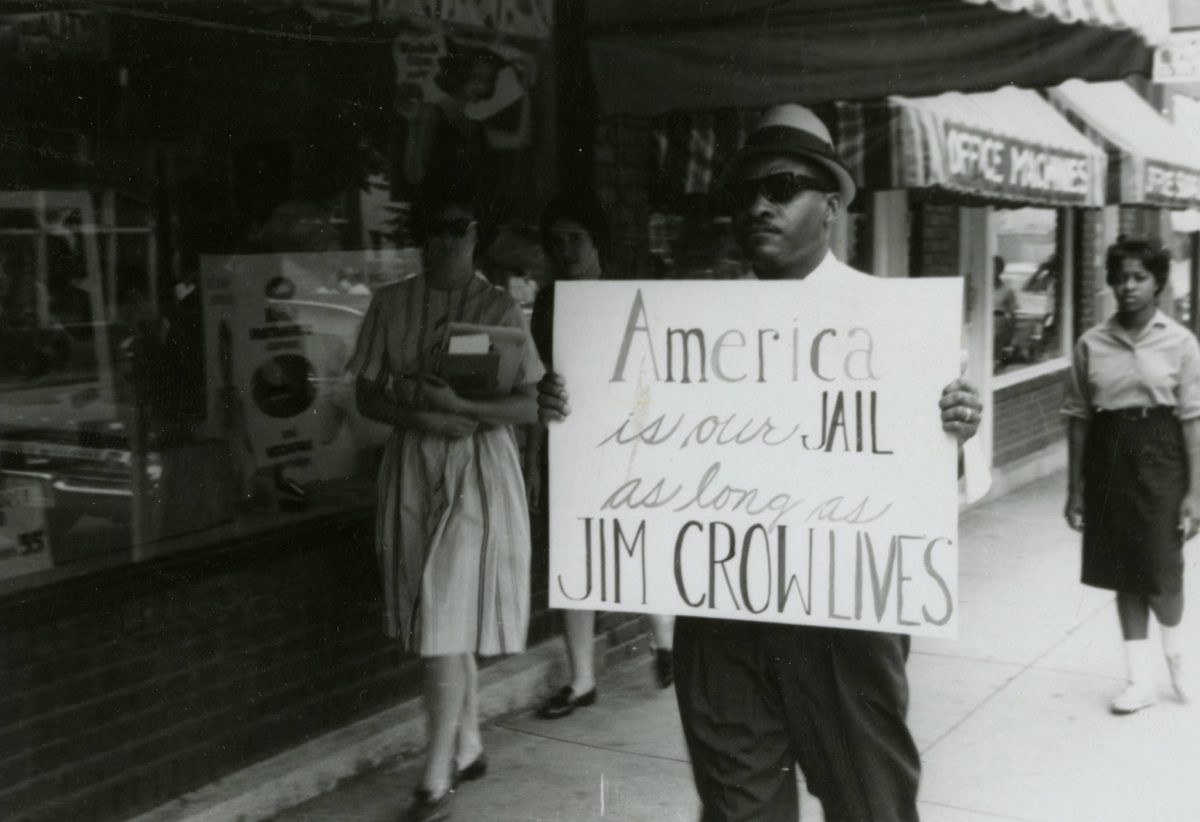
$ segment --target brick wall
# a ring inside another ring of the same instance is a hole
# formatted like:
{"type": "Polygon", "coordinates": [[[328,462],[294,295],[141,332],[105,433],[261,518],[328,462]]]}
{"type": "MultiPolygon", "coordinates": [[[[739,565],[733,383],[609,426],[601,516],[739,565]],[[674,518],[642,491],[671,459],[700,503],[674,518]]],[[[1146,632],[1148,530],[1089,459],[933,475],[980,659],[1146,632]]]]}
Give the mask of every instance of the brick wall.
{"type": "Polygon", "coordinates": [[[1136,237],[1161,242],[1169,238],[1163,236],[1163,226],[1162,209],[1155,207],[1133,206],[1121,206],[1119,210],[1118,227],[1118,233],[1132,238],[1136,237]]]}
{"type": "Polygon", "coordinates": [[[1064,436],[1063,422],[1058,410],[1062,402],[1064,371],[1059,371],[998,390],[994,394],[994,434],[993,465],[1000,467],[1062,441],[1064,436]]]}
{"type": "MultiPolygon", "coordinates": [[[[274,533],[267,539],[95,574],[0,600],[0,818],[14,822],[112,820],[129,817],[353,719],[418,694],[418,662],[381,635],[377,576],[371,538],[373,515],[365,514],[298,531],[274,533]]],[[[610,614],[600,622],[612,649],[645,632],[637,615],[610,614]]],[[[530,644],[549,638],[559,624],[545,608],[545,585],[541,585],[530,633],[530,644]]]]}
{"type": "Polygon", "coordinates": [[[1076,212],[1077,231],[1074,257],[1076,262],[1074,283],[1072,297],[1074,301],[1074,323],[1072,341],[1103,318],[1097,316],[1095,296],[1096,292],[1105,287],[1105,276],[1104,263],[1105,255],[1103,215],[1101,209],[1081,209],[1076,212]]]}
{"type": "Polygon", "coordinates": [[[0,809],[6,819],[114,819],[151,807],[335,724],[415,690],[411,667],[380,635],[369,520],[322,529],[296,546],[297,534],[280,535],[260,544],[97,574],[9,598],[0,605],[3,632],[1,665],[6,699],[0,770],[0,809]]]}
{"type": "Polygon", "coordinates": [[[959,276],[960,236],[958,205],[921,201],[919,194],[914,194],[911,199],[912,226],[910,236],[910,276],[925,277],[959,276]]]}

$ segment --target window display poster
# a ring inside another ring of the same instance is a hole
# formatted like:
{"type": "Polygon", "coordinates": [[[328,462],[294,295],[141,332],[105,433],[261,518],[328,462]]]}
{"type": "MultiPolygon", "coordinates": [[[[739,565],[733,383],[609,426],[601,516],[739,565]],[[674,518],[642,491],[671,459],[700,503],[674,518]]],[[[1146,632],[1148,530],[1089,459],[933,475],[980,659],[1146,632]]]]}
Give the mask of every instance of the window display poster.
{"type": "Polygon", "coordinates": [[[52,568],[52,561],[45,513],[49,493],[41,481],[33,478],[0,477],[0,579],[5,579],[52,568]]]}
{"type": "MultiPolygon", "coordinates": [[[[456,115],[477,122],[489,121],[509,108],[528,105],[528,92],[536,82],[539,66],[538,41],[526,41],[521,45],[491,28],[478,26],[462,27],[431,21],[425,25],[414,24],[397,36],[392,47],[396,73],[396,102],[399,112],[414,119],[423,105],[440,104],[456,115]]],[[[528,144],[526,129],[512,129],[509,140],[488,137],[494,148],[517,148],[528,144]]],[[[503,128],[498,122],[491,122],[492,127],[503,128]]]]}
{"type": "Polygon", "coordinates": [[[571,414],[550,428],[551,533],[550,606],[810,624],[946,637],[957,633],[957,442],[941,428],[938,401],[943,387],[959,375],[962,281],[947,279],[911,281],[850,277],[838,282],[562,282],[556,295],[555,359],[569,389],[571,414]]]}
{"type": "Polygon", "coordinates": [[[344,372],[374,288],[405,275],[395,256],[381,261],[361,251],[324,252],[201,257],[209,374],[209,423],[215,436],[229,437],[251,465],[243,472],[269,468],[278,482],[302,484],[312,480],[344,477],[353,471],[358,449],[382,439],[382,433],[356,415],[352,378],[344,372]]]}

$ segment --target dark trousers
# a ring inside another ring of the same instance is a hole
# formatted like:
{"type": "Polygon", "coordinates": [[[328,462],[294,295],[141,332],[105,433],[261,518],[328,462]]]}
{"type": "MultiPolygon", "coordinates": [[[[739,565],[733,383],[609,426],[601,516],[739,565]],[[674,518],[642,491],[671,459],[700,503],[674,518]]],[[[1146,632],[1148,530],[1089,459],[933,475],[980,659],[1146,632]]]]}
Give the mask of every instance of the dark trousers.
{"type": "Polygon", "coordinates": [[[674,655],[677,699],[697,788],[703,805],[702,822],[795,822],[800,812],[794,767],[799,764],[810,791],[822,802],[827,822],[906,822],[917,819],[916,801],[920,766],[919,755],[905,721],[908,693],[905,669],[909,637],[861,631],[680,617],[676,622],[674,655]]]}

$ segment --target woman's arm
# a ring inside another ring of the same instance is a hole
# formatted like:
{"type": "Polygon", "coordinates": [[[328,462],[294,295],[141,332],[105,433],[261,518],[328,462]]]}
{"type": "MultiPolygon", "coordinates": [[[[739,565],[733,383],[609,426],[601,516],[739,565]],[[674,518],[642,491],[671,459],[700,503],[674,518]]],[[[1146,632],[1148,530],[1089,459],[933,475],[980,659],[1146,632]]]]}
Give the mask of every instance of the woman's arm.
{"type": "Polygon", "coordinates": [[[399,418],[401,414],[401,409],[399,405],[390,399],[380,385],[374,381],[359,377],[355,384],[355,401],[358,412],[363,416],[374,421],[388,425],[399,425],[399,418]]]}
{"type": "Polygon", "coordinates": [[[1083,467],[1083,457],[1088,433],[1089,421],[1083,417],[1068,417],[1068,487],[1067,500],[1064,512],[1068,525],[1074,530],[1082,531],[1084,526],[1083,467]]]}
{"type": "Polygon", "coordinates": [[[517,425],[530,424],[537,421],[537,387],[532,384],[515,387],[512,394],[492,399],[472,399],[460,397],[446,384],[435,378],[428,378],[423,388],[423,397],[433,407],[449,413],[467,416],[489,425],[517,425]]]}
{"type": "Polygon", "coordinates": [[[1181,512],[1181,524],[1185,540],[1191,539],[1200,529],[1200,417],[1182,421],[1184,437],[1189,459],[1190,484],[1188,493],[1185,497],[1181,512]]]}
{"type": "Polygon", "coordinates": [[[478,426],[478,422],[469,416],[438,410],[418,410],[406,408],[389,397],[380,384],[360,377],[356,381],[356,407],[364,417],[391,426],[432,433],[451,438],[459,438],[472,435],[478,426]]]}
{"type": "Polygon", "coordinates": [[[1061,412],[1066,416],[1068,427],[1068,486],[1064,515],[1068,524],[1073,530],[1082,531],[1084,526],[1084,485],[1083,470],[1085,450],[1093,405],[1089,380],[1090,367],[1088,341],[1088,333],[1076,342],[1072,355],[1072,365],[1067,375],[1061,412]]]}

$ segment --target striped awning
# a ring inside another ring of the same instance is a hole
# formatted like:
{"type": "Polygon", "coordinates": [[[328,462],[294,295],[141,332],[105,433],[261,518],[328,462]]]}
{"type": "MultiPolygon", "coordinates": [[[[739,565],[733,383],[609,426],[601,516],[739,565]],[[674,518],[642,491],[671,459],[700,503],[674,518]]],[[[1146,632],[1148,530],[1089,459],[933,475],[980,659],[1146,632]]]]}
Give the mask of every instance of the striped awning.
{"type": "Polygon", "coordinates": [[[1184,94],[1174,94],[1172,100],[1173,120],[1176,126],[1184,131],[1190,139],[1200,145],[1200,100],[1184,94]]]}
{"type": "Polygon", "coordinates": [[[1009,12],[1030,14],[1041,17],[1052,17],[1066,24],[1078,23],[1103,26],[1115,29],[1129,29],[1136,32],[1150,44],[1156,45],[1165,41],[1171,33],[1170,7],[1165,3],[1147,2],[1143,0],[965,0],[976,5],[991,5],[1009,12]]]}
{"type": "Polygon", "coordinates": [[[1073,124],[1108,150],[1110,171],[1107,188],[1107,201],[1111,203],[1152,205],[1170,208],[1188,208],[1200,206],[1200,140],[1169,121],[1127,84],[1122,82],[1089,83],[1073,79],[1049,91],[1050,99],[1067,113],[1073,124]]]}
{"type": "MultiPolygon", "coordinates": [[[[1196,143],[1200,146],[1200,100],[1184,94],[1175,94],[1172,98],[1172,111],[1174,124],[1196,143]]],[[[1185,210],[1175,210],[1171,212],[1172,227],[1175,231],[1188,233],[1200,231],[1200,207],[1192,207],[1185,210]]]]}
{"type": "MultiPolygon", "coordinates": [[[[974,94],[949,93],[925,98],[893,97],[878,103],[837,103],[813,107],[829,128],[850,172],[864,190],[931,189],[979,202],[1004,204],[1102,206],[1108,160],[1104,151],[1078,132],[1037,92],[1010,88],[974,94]]],[[[678,114],[653,119],[654,151],[658,166],[657,204],[678,209],[688,197],[707,194],[716,175],[760,116],[758,111],[728,109],[699,115],[678,114]]]]}
{"type": "Polygon", "coordinates": [[[1104,152],[1076,130],[1035,91],[1007,88],[991,92],[964,94],[953,92],[931,97],[893,97],[888,101],[896,110],[892,133],[889,188],[938,188],[955,193],[997,201],[1028,204],[1091,206],[1103,206],[1107,160],[1104,152]]]}

